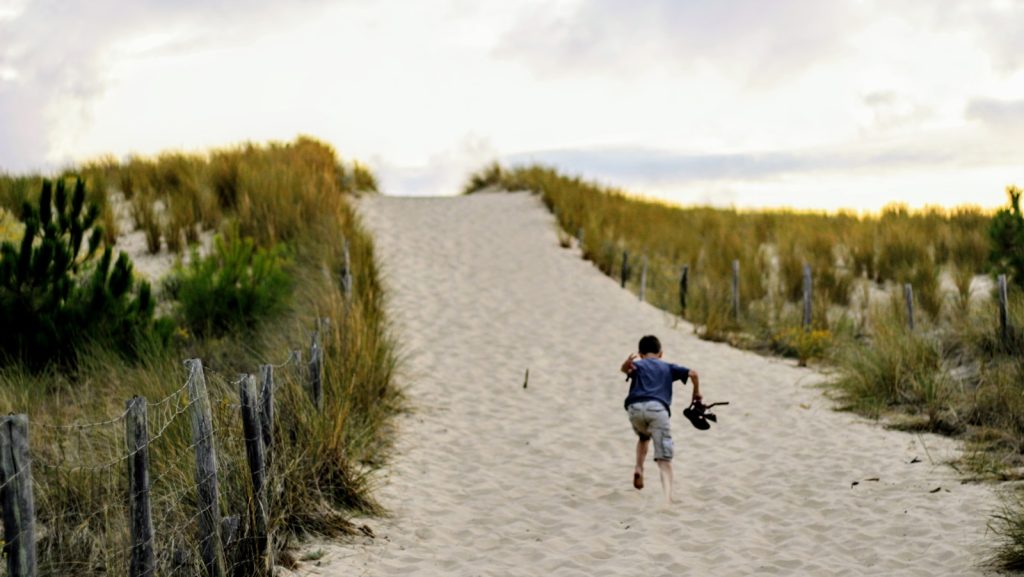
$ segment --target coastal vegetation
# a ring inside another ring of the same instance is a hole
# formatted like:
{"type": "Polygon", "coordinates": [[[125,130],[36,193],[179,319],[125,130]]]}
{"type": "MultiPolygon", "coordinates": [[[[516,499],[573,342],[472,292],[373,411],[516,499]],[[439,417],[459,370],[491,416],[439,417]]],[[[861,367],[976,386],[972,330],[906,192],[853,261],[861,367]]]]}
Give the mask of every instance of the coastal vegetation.
{"type": "Polygon", "coordinates": [[[0,343],[0,411],[28,414],[40,575],[126,575],[131,548],[128,538],[126,403],[136,395],[149,400],[150,472],[158,573],[200,574],[195,449],[189,418],[189,374],[181,361],[197,357],[203,362],[211,409],[220,483],[219,507],[226,520],[236,520],[226,547],[229,574],[250,574],[242,553],[255,528],[247,519],[254,498],[239,410],[239,374],[256,373],[261,365],[275,365],[275,456],[267,471],[269,523],[279,564],[289,564],[289,543],[305,534],[334,535],[353,531],[352,514],[378,511],[366,474],[387,455],[387,417],[402,405],[394,383],[397,350],[389,332],[372,242],[353,213],[352,196],[375,191],[376,179],[362,164],[342,163],[329,145],[304,137],[288,143],[251,144],[194,154],[173,153],[89,162],[49,179],[38,176],[0,176],[0,240],[4,241],[0,273],[0,317],[5,327],[0,343]],[[310,359],[293,354],[308,349],[312,338],[322,352],[322,406],[312,401],[307,385],[310,359]],[[152,258],[164,263],[148,279],[139,271],[139,263],[152,258]],[[132,239],[139,240],[141,250],[133,252],[132,239]]]}

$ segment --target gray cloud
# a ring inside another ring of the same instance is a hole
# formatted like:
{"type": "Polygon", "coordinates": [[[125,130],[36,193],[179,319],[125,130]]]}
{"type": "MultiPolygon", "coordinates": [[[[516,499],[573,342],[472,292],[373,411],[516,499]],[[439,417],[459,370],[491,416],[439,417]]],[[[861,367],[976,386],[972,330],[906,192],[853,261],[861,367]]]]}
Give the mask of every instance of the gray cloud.
{"type": "Polygon", "coordinates": [[[614,0],[585,0],[575,13],[565,18],[552,17],[547,7],[542,7],[524,17],[502,40],[495,52],[505,58],[524,58],[541,73],[570,73],[575,70],[627,72],[632,69],[649,69],[653,66],[689,67],[707,64],[728,68],[753,82],[778,80],[828,57],[843,47],[843,32],[863,17],[856,6],[846,1],[785,0],[769,3],[752,0],[657,0],[637,3],[614,0]]]}
{"type": "Polygon", "coordinates": [[[998,130],[1003,130],[1012,128],[1019,129],[1024,126],[1024,99],[1016,100],[1002,100],[986,98],[978,98],[970,101],[967,106],[965,114],[968,119],[980,122],[998,130]]]}
{"type": "Polygon", "coordinates": [[[792,174],[814,174],[893,171],[947,164],[957,160],[954,151],[941,148],[909,148],[901,147],[856,149],[852,148],[796,151],[768,151],[757,153],[711,154],[686,154],[648,148],[620,147],[621,148],[547,150],[508,155],[501,159],[510,164],[538,163],[555,166],[566,171],[627,182],[682,183],[745,180],[768,180],[792,174]]]}

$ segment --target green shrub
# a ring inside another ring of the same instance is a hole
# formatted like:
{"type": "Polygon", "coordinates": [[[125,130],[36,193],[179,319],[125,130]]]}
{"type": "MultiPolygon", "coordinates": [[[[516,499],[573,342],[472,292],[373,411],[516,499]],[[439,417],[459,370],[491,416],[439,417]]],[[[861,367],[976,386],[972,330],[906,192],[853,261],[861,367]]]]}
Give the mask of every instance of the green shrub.
{"type": "Polygon", "coordinates": [[[30,368],[38,369],[55,362],[65,364],[74,363],[76,349],[89,340],[115,343],[121,352],[133,353],[138,342],[148,336],[153,326],[153,304],[149,285],[143,281],[135,291],[131,262],[123,252],[114,260],[110,246],[100,252],[103,230],[95,224],[99,215],[99,208],[93,204],[85,207],[85,184],[79,179],[69,200],[63,179],[57,182],[55,189],[51,182],[43,181],[38,207],[25,203],[21,218],[24,230],[20,247],[6,241],[0,250],[0,326],[5,327],[0,337],[0,354],[24,361],[30,368]],[[88,241],[84,254],[82,250],[85,237],[88,241]]]}
{"type": "Polygon", "coordinates": [[[1014,186],[1009,186],[1007,190],[1010,206],[997,212],[991,222],[989,229],[989,236],[992,243],[990,257],[992,263],[997,272],[1006,273],[1009,280],[1018,286],[1024,288],[1024,215],[1022,215],[1020,205],[1022,190],[1014,186]]]}
{"type": "Polygon", "coordinates": [[[215,237],[212,254],[200,258],[197,248],[192,250],[190,263],[186,266],[178,265],[167,285],[170,294],[179,301],[183,320],[193,333],[202,336],[218,336],[236,328],[253,329],[260,320],[282,311],[292,284],[285,269],[286,259],[282,248],[258,249],[252,239],[239,236],[237,229],[215,237]]]}

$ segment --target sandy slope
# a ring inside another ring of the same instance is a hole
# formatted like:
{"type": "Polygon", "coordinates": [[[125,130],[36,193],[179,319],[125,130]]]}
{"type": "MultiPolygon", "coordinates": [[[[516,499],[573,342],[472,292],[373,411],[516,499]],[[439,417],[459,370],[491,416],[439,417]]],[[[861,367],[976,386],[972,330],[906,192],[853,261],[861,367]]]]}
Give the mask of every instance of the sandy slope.
{"type": "Polygon", "coordinates": [[[394,518],[368,521],[378,537],[340,545],[323,545],[323,559],[303,569],[310,575],[860,575],[972,575],[986,550],[985,519],[998,504],[991,487],[961,484],[949,467],[929,464],[953,455],[957,445],[946,439],[888,431],[852,415],[834,412],[815,385],[822,377],[787,361],[770,359],[696,339],[690,327],[639,301],[580,258],[577,251],[558,248],[552,219],[536,198],[523,194],[488,194],[459,198],[367,198],[360,208],[377,241],[392,295],[391,308],[408,354],[405,383],[416,413],[401,417],[396,454],[379,494],[394,518]],[[678,390],[674,423],[678,504],[662,507],[655,466],[647,464],[647,488],[637,492],[631,485],[634,439],[621,404],[627,387],[616,368],[646,332],[660,335],[668,359],[700,369],[707,400],[730,400],[733,405],[719,409],[720,424],[707,432],[696,432],[680,414],[690,390],[678,390]],[[530,370],[529,388],[522,388],[526,369],[530,370]]]}

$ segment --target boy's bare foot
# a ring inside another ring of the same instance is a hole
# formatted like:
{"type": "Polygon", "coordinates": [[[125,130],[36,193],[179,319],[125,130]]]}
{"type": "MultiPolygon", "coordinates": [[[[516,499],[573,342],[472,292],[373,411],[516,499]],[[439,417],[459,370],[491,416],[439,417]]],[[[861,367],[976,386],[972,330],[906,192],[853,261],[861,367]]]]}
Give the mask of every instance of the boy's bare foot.
{"type": "Polygon", "coordinates": [[[633,482],[633,486],[638,490],[643,489],[644,483],[643,476],[641,472],[634,472],[633,482]]]}

